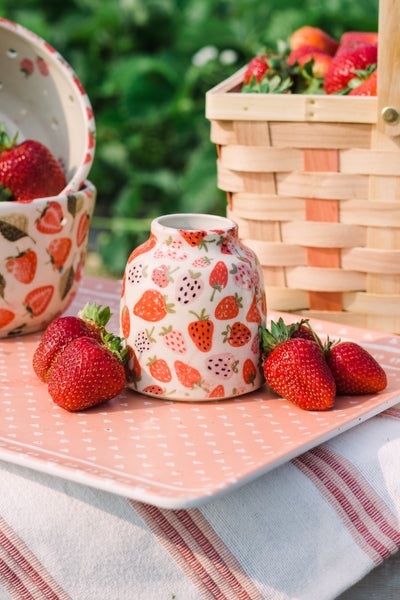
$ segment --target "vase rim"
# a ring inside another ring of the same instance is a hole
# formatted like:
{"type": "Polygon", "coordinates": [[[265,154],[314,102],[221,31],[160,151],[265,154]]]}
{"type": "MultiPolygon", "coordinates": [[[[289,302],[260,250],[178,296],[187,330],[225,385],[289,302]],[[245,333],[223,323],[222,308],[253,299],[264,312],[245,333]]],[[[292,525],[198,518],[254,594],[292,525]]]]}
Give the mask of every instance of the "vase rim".
{"type": "Polygon", "coordinates": [[[179,229],[192,231],[203,230],[216,230],[218,229],[229,230],[237,228],[237,224],[227,217],[203,213],[171,213],[155,218],[152,222],[152,226],[161,226],[173,230],[179,229]]]}

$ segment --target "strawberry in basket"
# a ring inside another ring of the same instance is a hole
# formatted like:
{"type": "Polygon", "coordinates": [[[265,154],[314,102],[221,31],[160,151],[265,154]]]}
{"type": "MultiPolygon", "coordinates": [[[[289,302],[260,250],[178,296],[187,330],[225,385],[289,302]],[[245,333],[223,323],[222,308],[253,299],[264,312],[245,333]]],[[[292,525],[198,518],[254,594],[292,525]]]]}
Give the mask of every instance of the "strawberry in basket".
{"type": "Polygon", "coordinates": [[[39,141],[28,139],[17,145],[17,134],[11,141],[2,124],[0,131],[0,200],[12,200],[22,202],[29,202],[36,198],[54,196],[59,194],[66,187],[66,179],[63,170],[49,149],[39,141]]]}

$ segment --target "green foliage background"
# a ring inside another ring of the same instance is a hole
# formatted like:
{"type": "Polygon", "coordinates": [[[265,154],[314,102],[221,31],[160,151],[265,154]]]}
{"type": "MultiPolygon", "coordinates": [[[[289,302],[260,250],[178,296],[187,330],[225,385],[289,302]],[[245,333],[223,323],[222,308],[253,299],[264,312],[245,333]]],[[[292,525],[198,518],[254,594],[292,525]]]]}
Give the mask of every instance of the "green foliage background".
{"type": "Polygon", "coordinates": [[[209,124],[204,115],[205,92],[230,75],[266,46],[275,48],[277,39],[285,39],[296,29],[304,24],[318,26],[338,39],[345,30],[377,31],[378,22],[378,0],[329,0],[180,0],[24,0],[22,8],[16,0],[0,0],[0,16],[23,24],[48,41],[67,59],[79,76],[91,100],[96,120],[96,155],[90,178],[99,191],[92,233],[98,233],[94,242],[107,268],[116,274],[121,274],[130,251],[147,238],[151,218],[170,212],[198,212],[225,213],[225,196],[216,188],[216,151],[209,139],[209,124]]]}

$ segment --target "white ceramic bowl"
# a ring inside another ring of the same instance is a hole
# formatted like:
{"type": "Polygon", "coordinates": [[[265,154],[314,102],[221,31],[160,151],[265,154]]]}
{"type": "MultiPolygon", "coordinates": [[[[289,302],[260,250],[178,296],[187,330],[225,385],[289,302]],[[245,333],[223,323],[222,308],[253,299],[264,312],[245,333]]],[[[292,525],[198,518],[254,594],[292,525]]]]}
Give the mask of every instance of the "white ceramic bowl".
{"type": "Polygon", "coordinates": [[[46,145],[60,163],[66,175],[67,185],[63,193],[78,190],[86,179],[92,164],[94,152],[95,126],[92,109],[88,97],[74,71],[58,52],[37,35],[18,24],[0,18],[0,123],[4,122],[8,133],[12,138],[18,130],[18,142],[28,139],[35,139],[46,145]]]}
{"type": "Polygon", "coordinates": [[[0,337],[23,334],[42,329],[68,307],[77,292],[84,264],[89,228],[95,204],[96,188],[87,180],[79,192],[34,200],[30,203],[8,202],[0,202],[0,337]]]}

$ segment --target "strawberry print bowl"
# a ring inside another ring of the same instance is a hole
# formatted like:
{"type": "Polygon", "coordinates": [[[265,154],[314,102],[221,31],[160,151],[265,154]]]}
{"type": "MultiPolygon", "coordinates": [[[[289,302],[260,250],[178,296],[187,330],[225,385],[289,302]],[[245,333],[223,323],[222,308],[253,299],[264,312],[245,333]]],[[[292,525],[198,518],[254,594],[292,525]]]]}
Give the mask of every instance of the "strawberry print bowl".
{"type": "Polygon", "coordinates": [[[29,203],[5,201],[0,204],[0,337],[30,333],[44,328],[68,306],[76,294],[83,269],[91,219],[95,205],[96,188],[87,180],[80,191],[72,193],[37,199],[29,203]]]}
{"type": "Polygon", "coordinates": [[[78,191],[86,179],[93,161],[95,128],[93,114],[89,99],[74,71],[56,50],[35,34],[18,24],[0,18],[0,121],[5,127],[11,139],[18,133],[18,143],[28,139],[38,140],[48,148],[62,167],[66,177],[66,185],[62,193],[78,191]]]}
{"type": "Polygon", "coordinates": [[[189,213],[166,215],[153,220],[149,239],[132,252],[125,269],[122,291],[120,317],[120,334],[127,339],[130,356],[128,386],[141,393],[173,400],[194,401],[229,398],[243,395],[260,387],[264,382],[260,361],[259,326],[265,323],[266,310],[263,278],[259,262],[254,252],[239,241],[237,224],[226,217],[189,213]]]}

